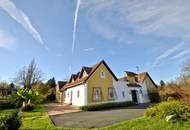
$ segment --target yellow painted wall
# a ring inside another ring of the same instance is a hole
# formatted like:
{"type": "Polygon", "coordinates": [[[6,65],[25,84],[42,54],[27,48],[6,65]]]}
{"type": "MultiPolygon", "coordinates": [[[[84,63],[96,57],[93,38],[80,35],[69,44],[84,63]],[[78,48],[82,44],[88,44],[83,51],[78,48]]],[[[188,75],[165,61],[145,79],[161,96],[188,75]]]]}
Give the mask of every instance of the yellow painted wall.
{"type": "Polygon", "coordinates": [[[127,74],[127,79],[131,82],[135,82],[135,75],[131,74],[127,74]]]}
{"type": "Polygon", "coordinates": [[[113,87],[113,77],[106,67],[105,66],[104,64],[101,64],[94,74],[90,77],[87,83],[88,87],[87,92],[88,90],[88,103],[92,103],[96,101],[93,101],[93,88],[96,87],[100,87],[102,92],[102,100],[98,102],[102,102],[110,100],[108,98],[108,89],[109,87],[113,87]],[[105,78],[101,78],[100,75],[101,71],[104,71],[106,73],[106,77],[105,78]]]}
{"type": "Polygon", "coordinates": [[[151,92],[156,92],[157,90],[156,86],[154,84],[147,75],[145,79],[145,80],[148,92],[150,93],[151,92]]]}

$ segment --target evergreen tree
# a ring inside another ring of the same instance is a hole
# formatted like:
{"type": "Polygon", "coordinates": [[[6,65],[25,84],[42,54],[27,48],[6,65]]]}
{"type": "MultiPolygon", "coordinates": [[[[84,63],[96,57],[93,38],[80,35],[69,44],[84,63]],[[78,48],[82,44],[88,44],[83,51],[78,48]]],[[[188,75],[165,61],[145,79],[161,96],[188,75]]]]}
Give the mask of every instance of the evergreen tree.
{"type": "Polygon", "coordinates": [[[56,86],[56,82],[54,77],[50,79],[47,81],[47,86],[49,86],[51,88],[55,88],[56,86]]]}
{"type": "Polygon", "coordinates": [[[165,86],[165,83],[162,79],[160,82],[160,86],[165,86]]]}

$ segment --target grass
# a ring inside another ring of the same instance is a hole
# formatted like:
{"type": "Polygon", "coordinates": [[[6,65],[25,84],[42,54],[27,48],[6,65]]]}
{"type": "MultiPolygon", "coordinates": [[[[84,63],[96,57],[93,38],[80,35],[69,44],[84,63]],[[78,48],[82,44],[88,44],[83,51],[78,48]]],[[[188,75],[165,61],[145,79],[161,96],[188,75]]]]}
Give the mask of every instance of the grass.
{"type": "MultiPolygon", "coordinates": [[[[137,119],[126,121],[102,128],[93,129],[96,130],[190,130],[190,122],[178,123],[173,123],[169,122],[169,123],[163,120],[158,120],[142,117],[137,119]]],[[[43,107],[42,106],[38,106],[31,112],[23,112],[22,115],[23,116],[22,123],[20,130],[32,129],[51,130],[88,130],[86,129],[72,129],[62,128],[54,126],[48,116],[44,111],[43,107]]],[[[0,116],[5,114],[13,110],[14,109],[8,109],[4,110],[0,110],[0,116]]]]}
{"type": "Polygon", "coordinates": [[[143,117],[135,119],[127,121],[126,121],[119,123],[106,127],[98,129],[96,130],[190,130],[190,122],[178,123],[167,122],[164,120],[159,120],[151,119],[143,117]]]}
{"type": "Polygon", "coordinates": [[[31,112],[23,112],[22,115],[23,119],[22,120],[22,124],[20,128],[21,130],[32,129],[44,129],[42,130],[49,129],[61,129],[56,127],[51,123],[51,122],[48,116],[44,111],[43,107],[42,106],[38,106],[31,112]]]}
{"type": "Polygon", "coordinates": [[[0,108],[0,117],[7,115],[9,113],[15,109],[3,109],[1,110],[0,108]]]}

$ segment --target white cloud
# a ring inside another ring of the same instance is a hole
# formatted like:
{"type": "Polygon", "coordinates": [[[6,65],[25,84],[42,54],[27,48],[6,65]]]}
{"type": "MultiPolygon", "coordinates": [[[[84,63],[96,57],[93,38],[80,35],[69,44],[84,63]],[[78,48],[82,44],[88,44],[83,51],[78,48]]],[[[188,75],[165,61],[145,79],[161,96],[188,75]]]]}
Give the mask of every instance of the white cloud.
{"type": "Polygon", "coordinates": [[[184,44],[186,44],[186,42],[182,42],[178,44],[177,44],[171,48],[166,50],[166,51],[163,52],[163,54],[159,55],[156,59],[154,63],[154,65],[156,65],[160,63],[161,61],[169,56],[174,53],[182,47],[183,47],[184,44]]]}
{"type": "Polygon", "coordinates": [[[15,20],[20,24],[32,35],[34,39],[41,43],[45,48],[46,50],[50,50],[49,49],[44,43],[39,33],[33,26],[27,15],[21,10],[17,8],[15,4],[10,0],[0,0],[0,8],[1,8],[15,20]]]}
{"type": "Polygon", "coordinates": [[[0,30],[0,46],[1,48],[12,49],[12,48],[15,44],[16,40],[16,38],[9,33],[2,30],[0,30]]]}
{"type": "Polygon", "coordinates": [[[77,4],[76,7],[74,20],[73,29],[73,35],[72,48],[72,53],[74,53],[75,46],[76,36],[77,23],[78,19],[79,12],[80,6],[81,1],[79,0],[77,0],[77,4]]]}
{"type": "Polygon", "coordinates": [[[171,58],[172,59],[180,59],[184,57],[185,56],[190,53],[190,48],[188,49],[186,49],[182,51],[176,55],[171,58]]]}
{"type": "Polygon", "coordinates": [[[96,49],[94,48],[88,48],[84,49],[84,51],[89,52],[90,51],[94,51],[96,49]]]}
{"type": "MultiPolygon", "coordinates": [[[[84,9],[87,9],[89,15],[88,16],[89,18],[93,17],[100,18],[100,16],[103,16],[106,21],[104,22],[110,22],[118,26],[122,25],[124,28],[128,26],[132,27],[137,33],[144,34],[149,34],[167,36],[182,36],[185,34],[189,33],[190,29],[189,25],[190,19],[189,15],[190,9],[189,7],[190,1],[186,0],[182,1],[172,0],[165,1],[165,0],[154,1],[150,0],[143,0],[139,2],[139,0],[116,0],[118,1],[112,0],[83,0],[82,4],[84,9]]],[[[101,22],[101,19],[97,19],[100,20],[101,22]]]]}
{"type": "Polygon", "coordinates": [[[122,38],[127,36],[124,32],[129,29],[135,32],[133,34],[148,36],[167,37],[172,38],[181,39],[181,43],[174,45],[176,43],[171,43],[171,48],[167,50],[162,54],[161,54],[156,58],[155,63],[158,64],[164,59],[170,57],[175,52],[179,51],[178,47],[181,47],[185,44],[180,44],[189,38],[190,26],[189,27],[190,19],[190,1],[188,0],[179,1],[177,0],[140,0],[142,1],[136,0],[82,0],[82,8],[87,11],[87,16],[93,29],[107,39],[117,40],[121,38],[124,42],[127,38],[122,38]]]}

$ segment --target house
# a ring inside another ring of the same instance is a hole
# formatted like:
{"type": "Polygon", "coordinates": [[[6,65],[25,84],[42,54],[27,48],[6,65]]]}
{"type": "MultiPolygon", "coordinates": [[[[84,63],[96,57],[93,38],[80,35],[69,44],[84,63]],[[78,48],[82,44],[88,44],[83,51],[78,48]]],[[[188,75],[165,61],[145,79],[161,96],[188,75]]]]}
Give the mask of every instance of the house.
{"type": "Polygon", "coordinates": [[[82,106],[86,105],[103,103],[114,102],[118,102],[133,101],[137,103],[145,103],[150,102],[150,100],[147,93],[151,92],[156,91],[156,85],[147,72],[138,74],[126,71],[126,76],[123,77],[118,79],[112,71],[104,60],[102,60],[102,61],[90,67],[83,66],[80,72],[71,75],[70,79],[66,82],[62,82],[62,84],[58,83],[57,90],[59,97],[61,97],[59,101],[67,104],[71,104],[77,106],[82,106]]]}
{"type": "Polygon", "coordinates": [[[157,91],[157,86],[152,79],[148,73],[149,72],[145,72],[137,74],[133,72],[125,71],[126,74],[127,75],[119,79],[120,82],[124,82],[127,83],[127,86],[130,93],[130,95],[132,99],[132,101],[139,103],[145,103],[150,102],[149,94],[152,93],[158,92],[157,91]]]}
{"type": "Polygon", "coordinates": [[[63,103],[63,89],[64,85],[68,82],[66,81],[58,81],[57,85],[56,86],[56,100],[61,103],[62,101],[63,103]]]}

